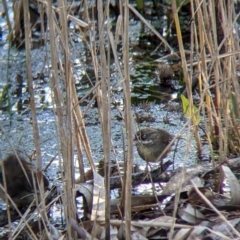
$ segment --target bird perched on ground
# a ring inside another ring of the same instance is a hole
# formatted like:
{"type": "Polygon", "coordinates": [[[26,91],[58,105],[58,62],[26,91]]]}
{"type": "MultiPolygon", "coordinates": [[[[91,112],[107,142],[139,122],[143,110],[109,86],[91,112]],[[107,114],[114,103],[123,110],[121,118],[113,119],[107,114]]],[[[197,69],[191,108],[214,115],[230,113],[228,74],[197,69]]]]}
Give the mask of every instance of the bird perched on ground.
{"type": "MultiPolygon", "coordinates": [[[[11,154],[4,159],[0,161],[0,182],[4,189],[4,179],[5,177],[6,189],[7,193],[18,207],[22,207],[28,205],[33,201],[34,197],[34,185],[37,192],[39,189],[39,185],[37,179],[37,173],[32,164],[26,161],[22,158],[11,154]]],[[[40,172],[44,185],[44,187],[46,190],[49,184],[48,180],[45,175],[40,172]]],[[[0,187],[0,198],[6,202],[6,194],[4,190],[0,187]]]]}
{"type": "Polygon", "coordinates": [[[173,136],[165,130],[161,129],[151,128],[144,128],[146,129],[142,129],[136,133],[135,138],[137,149],[139,154],[141,158],[147,162],[153,162],[162,161],[167,155],[171,150],[171,147],[167,150],[166,151],[160,159],[160,156],[172,140],[173,136]]]}

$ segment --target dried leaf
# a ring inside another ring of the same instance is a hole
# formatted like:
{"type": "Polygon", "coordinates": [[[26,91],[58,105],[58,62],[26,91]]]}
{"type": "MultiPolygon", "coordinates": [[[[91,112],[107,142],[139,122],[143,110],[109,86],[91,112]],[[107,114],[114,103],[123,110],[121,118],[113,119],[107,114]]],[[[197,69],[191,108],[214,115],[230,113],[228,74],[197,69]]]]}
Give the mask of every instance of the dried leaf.
{"type": "Polygon", "coordinates": [[[207,228],[210,224],[210,222],[204,221],[203,223],[202,221],[203,226],[193,226],[192,228],[176,230],[175,233],[173,240],[179,240],[181,239],[186,240],[184,239],[190,240],[203,239],[203,237],[207,230],[207,228]]]}
{"type": "Polygon", "coordinates": [[[204,168],[201,166],[197,166],[190,168],[186,169],[182,169],[176,173],[177,174],[173,176],[166,185],[164,189],[162,194],[165,195],[169,195],[174,193],[180,189],[183,189],[180,191],[185,191],[192,187],[190,180],[192,180],[195,182],[196,186],[201,187],[203,186],[203,181],[201,178],[197,177],[204,172],[204,168]]]}
{"type": "MultiPolygon", "coordinates": [[[[211,236],[211,239],[220,239],[218,236],[222,236],[221,237],[221,239],[228,239],[229,239],[230,236],[230,239],[238,239],[240,238],[240,236],[239,232],[235,231],[234,232],[238,234],[237,238],[235,238],[232,227],[236,228],[239,224],[240,222],[240,218],[236,218],[234,219],[228,220],[229,225],[225,222],[227,221],[221,220],[221,221],[216,223],[216,224],[212,226],[212,229],[215,233],[210,234],[209,236],[211,236]],[[232,226],[231,228],[230,225],[232,226]],[[217,236],[215,235],[219,235],[217,236]]],[[[235,230],[237,229],[233,229],[235,230]]]]}
{"type": "Polygon", "coordinates": [[[91,213],[92,209],[93,190],[93,188],[92,184],[84,183],[80,183],[82,184],[76,184],[75,187],[78,192],[84,197],[86,204],[87,202],[88,212],[91,213]]]}
{"type": "Polygon", "coordinates": [[[178,214],[181,218],[182,219],[187,222],[192,224],[196,224],[202,222],[205,218],[205,216],[190,204],[187,204],[187,205],[178,209],[178,214]]]}
{"type": "Polygon", "coordinates": [[[221,166],[220,169],[224,174],[224,175],[228,181],[229,186],[230,184],[231,194],[231,200],[229,204],[230,205],[240,205],[240,187],[238,179],[235,176],[232,172],[230,168],[226,166],[221,166]]]}
{"type": "Polygon", "coordinates": [[[93,205],[91,217],[91,220],[96,220],[97,217],[104,218],[105,218],[105,191],[104,182],[104,178],[101,176],[95,171],[92,173],[94,174],[94,178],[93,201],[93,205]]]}

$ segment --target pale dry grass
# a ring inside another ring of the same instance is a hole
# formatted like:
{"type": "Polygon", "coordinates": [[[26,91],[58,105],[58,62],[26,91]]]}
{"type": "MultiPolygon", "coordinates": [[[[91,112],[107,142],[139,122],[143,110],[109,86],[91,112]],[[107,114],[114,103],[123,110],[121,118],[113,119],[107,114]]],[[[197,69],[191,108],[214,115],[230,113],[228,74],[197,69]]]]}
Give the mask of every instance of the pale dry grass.
{"type": "MultiPolygon", "coordinates": [[[[173,14],[176,27],[183,72],[186,83],[187,93],[191,110],[193,105],[191,79],[197,70],[201,97],[199,108],[201,113],[210,147],[213,160],[214,156],[212,143],[218,139],[220,160],[225,160],[228,150],[228,129],[237,127],[240,105],[238,104],[237,114],[231,107],[231,93],[235,93],[236,104],[240,102],[239,95],[239,86],[235,72],[237,59],[240,50],[232,29],[236,21],[233,8],[224,5],[224,1],[220,1],[217,8],[214,1],[192,1],[191,44],[191,57],[188,63],[186,59],[184,45],[182,41],[181,28],[176,5],[174,0],[172,6],[173,14]],[[216,17],[216,8],[224,25],[222,39],[219,43],[216,17]],[[214,84],[211,82],[214,77],[214,84]]],[[[131,104],[129,66],[129,9],[133,12],[159,38],[172,53],[173,49],[163,37],[126,1],[123,7],[120,2],[121,12],[125,14],[119,16],[115,33],[111,32],[109,23],[104,24],[109,17],[109,1],[103,5],[103,1],[98,0],[98,27],[92,22],[97,19],[89,19],[87,1],[84,1],[85,11],[85,23],[75,22],[91,29],[87,46],[92,58],[92,63],[97,81],[92,90],[98,103],[99,116],[102,130],[105,168],[105,218],[106,238],[110,237],[110,211],[109,197],[110,193],[110,175],[109,168],[112,143],[111,134],[111,104],[112,100],[111,93],[110,70],[110,52],[113,52],[116,68],[120,78],[118,84],[122,84],[124,97],[124,119],[127,141],[127,154],[122,157],[127,162],[123,182],[123,203],[124,209],[122,213],[125,224],[126,239],[130,239],[131,213],[131,177],[133,161],[133,143],[132,139],[133,127],[131,104]],[[123,70],[117,54],[117,47],[120,35],[122,37],[123,59],[123,70]]],[[[72,72],[72,64],[70,60],[69,39],[67,21],[69,17],[65,0],[59,0],[57,9],[53,9],[51,5],[43,1],[38,1],[44,4],[47,10],[49,29],[51,68],[51,75],[50,84],[54,97],[58,122],[59,140],[59,156],[62,156],[62,163],[64,171],[63,196],[64,213],[67,223],[67,239],[76,238],[76,234],[71,225],[70,219],[75,219],[77,214],[75,203],[75,198],[73,154],[73,150],[77,149],[79,165],[80,181],[84,183],[84,167],[82,150],[84,149],[91,167],[95,172],[95,166],[92,156],[91,149],[85,127],[82,111],[79,105],[72,72]],[[58,53],[56,45],[60,48],[64,56],[64,65],[58,53]],[[56,20],[56,12],[59,12],[60,26],[56,20]],[[60,82],[64,84],[65,90],[60,88],[60,82]],[[59,77],[58,66],[62,66],[59,77]]],[[[31,102],[34,137],[37,154],[37,168],[41,169],[41,155],[37,122],[34,101],[31,102]]],[[[25,38],[29,87],[31,99],[34,99],[31,76],[30,49],[30,38],[25,38]]],[[[201,155],[201,143],[198,131],[198,123],[192,111],[191,121],[198,148],[198,154],[201,155]]],[[[25,36],[31,36],[27,19],[28,11],[28,0],[24,4],[25,20],[25,36]]],[[[42,201],[39,207],[42,218],[46,219],[46,207],[42,201]]],[[[187,227],[172,223],[172,232],[175,227],[187,227]]],[[[176,215],[178,198],[176,196],[176,204],[174,216],[176,215]]],[[[188,132],[191,129],[185,126],[188,132]]],[[[188,150],[186,149],[186,159],[188,150]]]]}

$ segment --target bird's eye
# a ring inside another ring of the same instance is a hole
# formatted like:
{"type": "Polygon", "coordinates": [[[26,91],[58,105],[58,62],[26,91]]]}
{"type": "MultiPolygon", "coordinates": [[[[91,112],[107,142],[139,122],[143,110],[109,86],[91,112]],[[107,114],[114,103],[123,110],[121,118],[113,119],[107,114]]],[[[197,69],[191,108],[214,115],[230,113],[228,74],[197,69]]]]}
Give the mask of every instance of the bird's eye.
{"type": "Polygon", "coordinates": [[[146,139],[146,134],[142,134],[144,135],[141,135],[141,139],[146,139]]]}

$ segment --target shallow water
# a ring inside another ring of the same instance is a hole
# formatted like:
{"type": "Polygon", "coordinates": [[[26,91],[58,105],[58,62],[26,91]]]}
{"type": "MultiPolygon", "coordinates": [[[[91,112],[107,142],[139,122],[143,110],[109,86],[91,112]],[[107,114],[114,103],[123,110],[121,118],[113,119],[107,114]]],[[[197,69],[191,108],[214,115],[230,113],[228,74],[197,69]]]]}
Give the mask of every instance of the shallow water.
{"type": "MultiPolygon", "coordinates": [[[[160,86],[156,78],[156,67],[159,61],[163,63],[173,63],[177,59],[160,60],[167,54],[164,47],[158,47],[160,41],[154,44],[150,41],[155,37],[138,21],[133,16],[130,22],[130,57],[129,61],[131,76],[132,112],[135,120],[135,114],[142,115],[150,115],[154,121],[138,123],[134,120],[134,133],[140,128],[149,127],[164,128],[172,134],[178,134],[188,120],[183,114],[180,101],[176,97],[181,87],[179,76],[174,75],[172,80],[175,90],[160,86]],[[152,102],[147,109],[139,103],[152,102]]],[[[0,92],[4,89],[7,83],[11,84],[8,94],[11,107],[6,104],[1,108],[0,121],[0,157],[5,157],[13,148],[24,154],[31,155],[35,149],[33,138],[31,116],[31,110],[29,106],[29,95],[27,87],[26,73],[25,50],[18,50],[13,46],[10,50],[6,41],[7,29],[5,21],[1,18],[0,25],[3,29],[3,41],[0,47],[1,65],[0,71],[1,75],[0,92]]],[[[51,74],[49,55],[49,43],[31,51],[32,67],[32,75],[34,79],[35,97],[43,163],[43,167],[60,152],[57,118],[54,107],[49,79],[51,74]]],[[[124,108],[122,86],[118,84],[120,79],[113,60],[110,67],[111,75],[112,97],[111,114],[111,137],[114,151],[111,152],[111,160],[123,161],[124,155],[122,132],[125,136],[125,126],[121,116],[124,108]]],[[[91,84],[87,79],[85,73],[89,74],[91,81],[95,83],[91,57],[89,52],[77,31],[71,35],[71,60],[79,101],[91,90],[91,84]]],[[[174,159],[174,167],[187,166],[198,164],[198,159],[195,141],[189,126],[182,133],[182,138],[174,149],[164,161],[174,159]]],[[[104,158],[103,151],[101,126],[100,124],[98,110],[94,102],[84,116],[84,120],[91,147],[93,158],[96,164],[104,158]]],[[[47,169],[47,175],[53,185],[61,185],[61,175],[60,160],[58,156],[47,169]]],[[[52,212],[55,223],[61,224],[61,206],[56,205],[52,212]]],[[[139,156],[134,146],[134,164],[139,165],[141,169],[145,169],[146,164],[139,156]]],[[[80,103],[83,113],[91,101],[92,95],[80,103]]],[[[136,193],[149,191],[149,185],[141,186],[132,190],[136,193]]],[[[76,172],[76,178],[78,177],[77,152],[74,151],[74,161],[76,172]]],[[[86,157],[83,152],[84,161],[86,170],[90,167],[86,157]]],[[[204,145],[204,155],[208,158],[209,153],[207,145],[204,145]]],[[[119,192],[112,192],[112,197],[116,197],[119,192]]],[[[119,59],[122,59],[121,51],[119,51],[119,59]]],[[[80,210],[79,217],[82,214],[80,210]]],[[[63,85],[59,86],[64,89],[63,85]]]]}
{"type": "MultiPolygon", "coordinates": [[[[156,61],[160,56],[164,56],[164,48],[160,48],[153,53],[153,49],[156,49],[152,42],[143,36],[153,36],[137,19],[130,20],[130,41],[132,45],[130,55],[130,64],[132,83],[132,100],[134,104],[132,109],[139,114],[149,114],[156,120],[153,122],[144,122],[140,124],[135,124],[135,128],[152,127],[163,128],[174,134],[178,133],[187,120],[183,115],[179,101],[174,101],[177,91],[169,93],[167,91],[163,92],[156,80],[156,61]],[[147,111],[137,105],[146,101],[154,101],[150,109],[147,111]],[[144,49],[145,45],[150,47],[144,49]]],[[[0,47],[1,57],[1,80],[0,87],[4,87],[7,82],[11,84],[9,92],[12,107],[9,111],[3,110],[0,117],[0,121],[2,130],[0,136],[1,142],[0,153],[3,158],[13,147],[30,155],[34,150],[31,119],[31,113],[29,107],[29,94],[27,90],[25,62],[25,50],[18,51],[13,47],[8,51],[7,42],[0,47]],[[21,76],[22,80],[21,87],[17,81],[17,76],[21,76]],[[22,109],[18,110],[20,101],[22,109]]],[[[47,163],[51,158],[57,154],[59,149],[56,118],[49,81],[50,75],[50,63],[46,55],[49,50],[49,44],[32,50],[32,70],[34,79],[35,94],[35,98],[40,135],[41,149],[44,163],[47,163]],[[43,74],[38,78],[39,73],[43,74]]],[[[110,158],[123,160],[122,132],[125,133],[124,124],[116,107],[116,104],[121,111],[123,108],[123,97],[121,85],[117,85],[119,78],[113,63],[111,67],[111,79],[112,91],[115,100],[111,110],[112,125],[111,127],[113,144],[115,152],[110,158]]],[[[83,80],[84,74],[87,68],[92,73],[91,60],[90,55],[84,44],[78,36],[72,33],[72,42],[75,48],[71,48],[72,54],[73,71],[79,98],[80,99],[91,89],[90,83],[83,80]]],[[[101,132],[98,111],[94,105],[86,111],[85,120],[86,128],[89,138],[94,160],[96,162],[103,159],[103,150],[101,138],[101,132]]],[[[190,130],[184,131],[183,138],[187,138],[190,134],[190,148],[186,162],[187,166],[197,163],[196,146],[190,130]]],[[[181,165],[186,155],[186,140],[181,140],[177,149],[175,162],[176,166],[181,165]]],[[[54,177],[58,171],[58,160],[55,160],[49,170],[54,177]]],[[[134,148],[135,163],[141,165],[145,165],[134,148]]],[[[4,31],[3,42],[6,40],[7,28],[5,22],[1,18],[1,25],[4,31]]],[[[83,113],[86,107],[82,106],[89,103],[91,98],[86,98],[81,106],[83,113]]],[[[177,89],[178,82],[175,75],[174,83],[177,89]]],[[[166,158],[171,159],[173,155],[173,152],[166,158]]],[[[86,159],[86,167],[89,166],[86,159]]],[[[163,19],[163,23],[167,21],[163,19]]]]}

